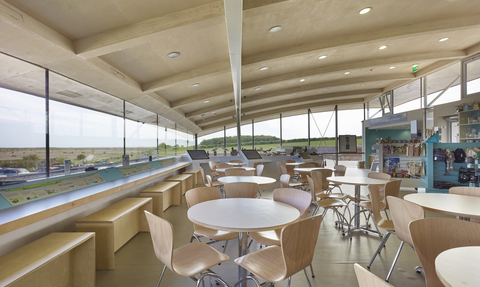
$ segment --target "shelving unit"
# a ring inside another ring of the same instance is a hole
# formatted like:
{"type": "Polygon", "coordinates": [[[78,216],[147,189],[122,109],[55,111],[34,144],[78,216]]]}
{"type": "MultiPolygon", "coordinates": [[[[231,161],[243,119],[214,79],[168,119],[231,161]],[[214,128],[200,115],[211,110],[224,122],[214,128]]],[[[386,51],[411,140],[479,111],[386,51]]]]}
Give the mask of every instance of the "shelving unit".
{"type": "Polygon", "coordinates": [[[460,137],[460,142],[465,143],[471,143],[480,142],[480,110],[471,110],[459,112],[460,137]]]}
{"type": "MultiPolygon", "coordinates": [[[[407,152],[404,146],[410,142],[405,142],[401,143],[380,143],[377,151],[378,159],[378,171],[386,173],[391,173],[387,166],[384,165],[385,159],[398,159],[398,166],[396,166],[394,170],[396,174],[401,174],[403,169],[408,171],[407,163],[412,162],[416,162],[421,163],[421,158],[418,152],[418,156],[407,156],[407,152]]],[[[417,172],[417,174],[409,174],[410,178],[403,177],[401,187],[408,187],[417,188],[421,181],[420,176],[417,172]]]]}

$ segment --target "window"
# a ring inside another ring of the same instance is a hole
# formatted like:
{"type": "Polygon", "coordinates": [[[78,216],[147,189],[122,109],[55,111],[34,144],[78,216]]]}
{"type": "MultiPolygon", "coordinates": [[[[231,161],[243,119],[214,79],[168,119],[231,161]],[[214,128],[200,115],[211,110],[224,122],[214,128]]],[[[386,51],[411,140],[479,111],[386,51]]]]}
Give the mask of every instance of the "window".
{"type": "Polygon", "coordinates": [[[294,116],[286,117],[282,117],[282,139],[283,141],[282,146],[308,146],[308,117],[307,110],[305,110],[305,114],[294,116]]]}
{"type": "Polygon", "coordinates": [[[472,95],[478,93],[480,93],[480,54],[477,54],[477,55],[473,57],[465,62],[466,66],[466,95],[472,95]]]}
{"type": "Polygon", "coordinates": [[[422,80],[418,79],[398,88],[393,91],[394,101],[394,113],[396,114],[418,109],[422,108],[421,97],[421,81],[422,80]]]}
{"type": "Polygon", "coordinates": [[[427,105],[428,107],[460,100],[461,91],[460,86],[461,79],[460,78],[460,68],[461,64],[459,63],[450,66],[431,74],[426,77],[427,93],[427,105]]]}
{"type": "Polygon", "coordinates": [[[257,150],[275,152],[280,145],[280,122],[278,117],[271,120],[264,121],[254,122],[255,128],[254,126],[255,141],[254,145],[257,150]]]}

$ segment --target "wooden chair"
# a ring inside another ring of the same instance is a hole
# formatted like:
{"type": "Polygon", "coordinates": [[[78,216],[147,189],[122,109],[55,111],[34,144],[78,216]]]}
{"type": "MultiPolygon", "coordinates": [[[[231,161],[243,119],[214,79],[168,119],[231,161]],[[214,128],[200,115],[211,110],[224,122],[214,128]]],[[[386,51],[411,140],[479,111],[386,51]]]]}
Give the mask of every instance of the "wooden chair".
{"type": "Polygon", "coordinates": [[[257,162],[253,164],[255,165],[253,166],[255,170],[255,175],[258,175],[256,174],[257,168],[258,165],[263,165],[263,163],[261,162],[257,162]]]}
{"type": "MultiPolygon", "coordinates": [[[[471,187],[463,186],[459,186],[457,187],[453,187],[449,189],[449,193],[451,194],[455,194],[473,196],[480,197],[480,187],[471,187]]],[[[473,219],[468,219],[473,222],[480,223],[480,220],[472,218],[473,219]]],[[[460,218],[458,217],[457,217],[458,219],[460,218]]]]}
{"type": "Polygon", "coordinates": [[[264,169],[264,165],[262,164],[258,165],[257,164],[255,171],[255,175],[258,176],[262,176],[263,174],[264,169]]]}
{"type": "MultiPolygon", "coordinates": [[[[334,173],[335,176],[345,176],[346,170],[347,167],[344,165],[335,165],[334,168],[335,172],[334,173]]],[[[330,187],[330,189],[332,192],[334,188],[338,188],[340,191],[340,193],[344,193],[343,192],[341,188],[341,184],[337,183],[329,183],[330,187]]]]}
{"type": "Polygon", "coordinates": [[[359,286],[360,287],[394,287],[394,286],[386,282],[360,265],[356,263],[355,262],[354,267],[354,268],[359,286]]]}
{"type": "MultiPolygon", "coordinates": [[[[190,241],[191,243],[194,239],[201,243],[200,237],[205,237],[215,241],[208,242],[208,244],[214,243],[218,241],[225,241],[223,251],[224,253],[227,246],[228,240],[238,238],[238,232],[229,232],[212,229],[204,227],[194,224],[194,232],[192,237],[190,241]]],[[[218,188],[210,187],[201,187],[189,190],[185,195],[186,200],[188,208],[190,208],[196,204],[210,200],[221,199],[221,193],[218,188]]]]}
{"type": "Polygon", "coordinates": [[[328,209],[332,209],[337,216],[337,221],[335,225],[339,224],[343,228],[343,224],[348,224],[349,221],[345,219],[345,213],[340,213],[338,209],[341,208],[346,208],[347,204],[342,200],[334,198],[329,198],[318,200],[315,193],[315,184],[313,180],[310,176],[306,176],[310,187],[310,192],[311,202],[315,207],[315,211],[311,214],[315,215],[321,207],[324,209],[323,214],[324,217],[328,209]]]}
{"type": "Polygon", "coordinates": [[[290,182],[290,175],[288,174],[283,174],[280,176],[279,183],[279,188],[299,188],[303,186],[304,186],[304,184],[300,182],[290,182]]]}
{"type": "MultiPolygon", "coordinates": [[[[398,197],[399,195],[401,180],[394,180],[385,184],[385,186],[378,186],[379,190],[380,192],[380,210],[385,212],[387,219],[389,219],[387,211],[389,208],[387,200],[386,202],[386,197],[389,196],[398,197]],[[383,189],[383,194],[380,190],[382,187],[383,189]]],[[[371,201],[360,201],[359,206],[365,209],[371,210],[372,209],[371,205],[371,201]]]]}
{"type": "Polygon", "coordinates": [[[233,163],[243,163],[243,160],[231,160],[228,162],[233,163]]]}
{"type": "Polygon", "coordinates": [[[167,267],[175,274],[181,276],[189,277],[197,283],[202,280],[206,276],[211,276],[219,280],[227,286],[226,282],[213,272],[210,268],[228,260],[229,256],[216,250],[205,243],[197,242],[191,243],[174,249],[174,233],[172,224],[166,220],[155,215],[145,210],[145,213],[148,223],[153,244],[155,255],[164,265],[157,287],[160,286],[163,276],[167,267]],[[202,274],[198,279],[193,276],[205,271],[209,272],[202,274]]]}
{"type": "Polygon", "coordinates": [[[448,218],[427,218],[413,221],[409,224],[409,228],[415,251],[425,272],[426,287],[432,287],[443,286],[436,273],[435,266],[435,258],[442,252],[446,250],[458,247],[471,246],[480,246],[480,224],[472,222],[448,218]]]}
{"type": "Polygon", "coordinates": [[[206,175],[207,182],[206,185],[208,187],[213,187],[218,188],[222,193],[223,186],[224,186],[221,182],[215,181],[213,181],[211,176],[210,175],[206,175]]]}
{"type": "MultiPolygon", "coordinates": [[[[306,183],[308,182],[307,177],[309,174],[310,176],[310,172],[299,172],[300,178],[302,182],[306,183]]],[[[316,166],[312,163],[303,163],[299,165],[299,168],[311,168],[316,166]]]]}
{"type": "Polygon", "coordinates": [[[209,164],[208,162],[211,171],[211,175],[214,176],[218,175],[218,172],[216,170],[217,166],[217,162],[215,161],[209,161],[209,164]]]}
{"type": "MultiPolygon", "coordinates": [[[[260,278],[268,282],[277,283],[282,281],[288,278],[288,286],[291,281],[291,276],[303,269],[310,287],[310,282],[305,270],[312,262],[319,231],[322,216],[318,215],[289,224],[282,229],[280,237],[280,246],[271,246],[248,254],[242,257],[235,259],[235,263],[246,269],[260,278]]],[[[254,281],[259,286],[258,280],[250,276],[248,276],[239,280],[234,286],[249,279],[254,281]]]]}
{"type": "MultiPolygon", "coordinates": [[[[399,240],[401,240],[401,242],[398,250],[385,281],[388,282],[391,275],[395,266],[399,256],[405,242],[413,248],[413,243],[411,239],[410,233],[408,229],[408,225],[411,221],[424,218],[425,217],[425,213],[422,207],[413,203],[404,200],[397,197],[392,196],[388,196],[387,201],[391,207],[391,214],[394,227],[394,232],[399,240]]],[[[378,248],[372,259],[367,267],[369,269],[376,257],[380,252],[388,239],[388,236],[392,233],[387,233],[378,248]]]]}
{"type": "Polygon", "coordinates": [[[243,176],[244,171],[247,171],[243,168],[228,168],[226,169],[225,170],[225,176],[243,176]]]}
{"type": "Polygon", "coordinates": [[[346,198],[346,195],[342,193],[338,193],[334,194],[330,193],[326,193],[325,190],[329,191],[329,184],[326,178],[331,176],[332,172],[330,169],[321,169],[317,170],[313,170],[311,173],[311,177],[313,181],[314,185],[313,187],[311,186],[309,187],[314,189],[315,194],[317,198],[324,199],[331,198],[335,198],[343,200],[346,198]]]}
{"type": "Polygon", "coordinates": [[[256,183],[244,182],[235,182],[233,183],[226,183],[224,186],[226,198],[256,198],[258,190],[258,184],[256,183]]]}
{"type": "MultiPolygon", "coordinates": [[[[382,243],[385,244],[390,234],[395,232],[394,225],[392,220],[386,220],[382,217],[380,213],[381,209],[380,193],[377,185],[368,185],[369,193],[371,200],[371,209],[364,209],[356,213],[352,218],[352,220],[362,212],[369,212],[371,217],[373,217],[374,224],[377,232],[379,236],[383,239],[382,243]],[[386,239],[382,234],[379,229],[379,227],[387,230],[386,239]]],[[[351,240],[351,233],[349,229],[350,238],[351,240]]],[[[349,228],[350,230],[351,223],[350,221],[349,228]]]]}
{"type": "Polygon", "coordinates": [[[294,163],[297,161],[293,160],[284,160],[283,163],[285,167],[288,174],[292,177],[294,177],[296,175],[294,170],[295,166],[291,165],[286,165],[286,163],[294,163]]]}
{"type": "MultiPolygon", "coordinates": [[[[218,169],[222,169],[231,168],[232,166],[227,163],[217,163],[216,168],[218,169]]],[[[221,172],[217,170],[218,176],[220,177],[224,177],[225,175],[225,173],[223,172],[221,172]]]]}

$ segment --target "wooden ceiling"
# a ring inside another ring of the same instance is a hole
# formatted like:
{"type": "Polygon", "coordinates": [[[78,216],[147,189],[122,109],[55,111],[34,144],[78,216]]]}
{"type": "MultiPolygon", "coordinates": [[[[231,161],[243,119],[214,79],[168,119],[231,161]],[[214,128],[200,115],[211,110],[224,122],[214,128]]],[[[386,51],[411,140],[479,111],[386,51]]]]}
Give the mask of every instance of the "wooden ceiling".
{"type": "MultiPolygon", "coordinates": [[[[436,72],[480,51],[480,6],[477,1],[467,0],[364,0],[348,1],[326,0],[244,0],[243,7],[241,89],[243,122],[260,121],[276,118],[280,112],[285,116],[303,114],[310,108],[314,112],[332,110],[336,104],[341,109],[362,108],[364,102],[425,75],[436,72]],[[281,25],[281,31],[269,34],[269,28],[281,25]],[[362,15],[358,12],[365,7],[373,8],[369,13],[362,15]],[[412,72],[412,64],[419,64],[419,71],[412,72]],[[442,43],[438,40],[446,37],[450,38],[442,43]],[[269,67],[261,72],[260,67],[269,67]],[[384,44],[388,48],[379,50],[384,44]]],[[[0,0],[0,52],[34,63],[159,115],[167,125],[175,122],[190,132],[203,135],[236,125],[232,78],[227,37],[224,2],[208,0],[132,0],[0,0]],[[180,52],[177,58],[166,57],[171,52],[180,52]]],[[[33,88],[34,77],[43,78],[37,67],[31,68],[16,64],[3,55],[0,60],[0,86],[41,95],[42,90],[33,88]]],[[[82,95],[74,99],[58,96],[59,100],[108,112],[108,104],[93,100],[79,85],[71,85],[68,90],[82,95]]],[[[66,90],[65,85],[52,85],[52,91],[66,90]]]]}

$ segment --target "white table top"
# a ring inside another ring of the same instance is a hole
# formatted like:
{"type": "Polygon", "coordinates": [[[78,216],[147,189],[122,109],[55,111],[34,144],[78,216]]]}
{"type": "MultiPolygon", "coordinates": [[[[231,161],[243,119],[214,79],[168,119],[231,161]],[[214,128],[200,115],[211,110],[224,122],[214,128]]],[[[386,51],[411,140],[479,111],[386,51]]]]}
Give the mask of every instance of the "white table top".
{"type": "Polygon", "coordinates": [[[361,186],[374,185],[385,185],[390,180],[385,180],[369,178],[365,176],[365,177],[340,176],[331,176],[333,177],[329,177],[326,179],[330,182],[341,184],[348,184],[361,186]]]}
{"type": "Polygon", "coordinates": [[[417,193],[407,195],[403,198],[406,200],[417,204],[429,210],[452,215],[480,219],[480,197],[469,196],[465,195],[432,193],[417,193]]]}
{"type": "Polygon", "coordinates": [[[260,176],[224,176],[226,177],[222,177],[218,178],[218,181],[224,184],[226,183],[245,182],[251,182],[256,183],[260,185],[265,185],[272,184],[276,182],[276,179],[268,177],[260,176]]]}
{"type": "Polygon", "coordinates": [[[232,166],[240,166],[247,165],[247,163],[242,163],[244,162],[240,163],[234,163],[228,162],[230,163],[226,163],[232,166]]]}
{"type": "MultiPolygon", "coordinates": [[[[236,168],[234,169],[242,168],[246,170],[247,171],[253,171],[256,169],[252,167],[229,167],[229,169],[236,168]]],[[[217,168],[216,171],[219,172],[225,172],[225,169],[227,168],[217,168]]]]}
{"type": "Polygon", "coordinates": [[[225,198],[221,199],[208,201],[197,204],[188,209],[188,216],[189,220],[196,224],[209,228],[237,232],[242,232],[265,231],[280,228],[296,220],[300,216],[300,212],[294,207],[289,205],[271,200],[262,199],[240,198],[225,198]]]}
{"type": "Polygon", "coordinates": [[[290,166],[299,166],[297,165],[302,164],[305,162],[296,162],[292,163],[285,163],[285,165],[290,166]]]}
{"type": "Polygon", "coordinates": [[[311,168],[294,168],[294,171],[301,172],[310,172],[314,170],[323,169],[327,169],[332,170],[333,173],[336,170],[332,168],[313,167],[309,167],[311,168]]]}
{"type": "Polygon", "coordinates": [[[480,246],[469,246],[465,247],[460,247],[447,250],[439,254],[435,260],[435,266],[437,275],[440,280],[446,286],[478,286],[480,279],[480,246]]]}

